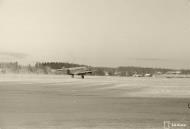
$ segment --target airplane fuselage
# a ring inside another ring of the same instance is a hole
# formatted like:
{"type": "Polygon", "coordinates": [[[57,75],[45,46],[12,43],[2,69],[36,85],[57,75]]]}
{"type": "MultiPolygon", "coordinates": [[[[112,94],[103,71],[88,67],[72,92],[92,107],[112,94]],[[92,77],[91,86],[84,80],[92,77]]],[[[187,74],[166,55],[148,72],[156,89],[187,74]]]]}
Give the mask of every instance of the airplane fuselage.
{"type": "Polygon", "coordinates": [[[85,67],[74,67],[72,68],[64,68],[60,69],[61,71],[66,70],[66,72],[67,74],[72,76],[73,79],[75,75],[77,75],[81,76],[82,79],[84,79],[84,75],[91,73],[92,73],[91,69],[90,71],[89,68],[85,67]]]}

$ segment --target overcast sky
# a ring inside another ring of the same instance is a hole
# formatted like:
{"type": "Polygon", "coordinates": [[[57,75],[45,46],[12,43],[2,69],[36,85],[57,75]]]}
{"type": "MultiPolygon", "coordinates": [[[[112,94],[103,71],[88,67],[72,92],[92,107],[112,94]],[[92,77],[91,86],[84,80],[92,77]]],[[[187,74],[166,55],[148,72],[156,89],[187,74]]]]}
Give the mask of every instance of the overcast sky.
{"type": "Polygon", "coordinates": [[[190,0],[0,0],[0,60],[4,61],[11,60],[19,60],[17,61],[28,63],[36,61],[57,61],[72,62],[96,66],[121,66],[128,65],[157,67],[190,68],[190,0]]]}

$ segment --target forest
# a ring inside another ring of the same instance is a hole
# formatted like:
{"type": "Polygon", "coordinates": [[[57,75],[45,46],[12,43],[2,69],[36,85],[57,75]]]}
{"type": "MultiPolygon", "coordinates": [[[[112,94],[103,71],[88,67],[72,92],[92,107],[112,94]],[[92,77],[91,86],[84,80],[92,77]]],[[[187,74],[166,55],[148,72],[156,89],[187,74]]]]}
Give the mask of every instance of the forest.
{"type": "Polygon", "coordinates": [[[148,74],[150,75],[161,74],[166,74],[167,72],[174,71],[180,71],[180,74],[190,74],[190,70],[188,69],[178,69],[158,68],[151,68],[132,66],[128,66],[110,67],[99,67],[91,66],[80,64],[64,62],[36,62],[35,65],[21,65],[17,63],[19,62],[12,62],[8,63],[0,63],[0,72],[3,73],[25,73],[44,74],[63,74],[59,72],[57,72],[57,69],[65,68],[80,67],[87,67],[91,70],[94,71],[92,75],[103,76],[130,76],[139,75],[144,76],[148,74]]]}

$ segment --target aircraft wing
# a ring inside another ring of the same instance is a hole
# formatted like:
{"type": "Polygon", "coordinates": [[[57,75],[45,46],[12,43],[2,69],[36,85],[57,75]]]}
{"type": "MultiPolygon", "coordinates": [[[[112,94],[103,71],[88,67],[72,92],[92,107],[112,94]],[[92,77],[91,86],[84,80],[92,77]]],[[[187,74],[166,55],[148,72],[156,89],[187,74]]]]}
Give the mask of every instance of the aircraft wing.
{"type": "Polygon", "coordinates": [[[82,75],[92,73],[92,71],[77,71],[73,73],[76,75],[82,75]]]}

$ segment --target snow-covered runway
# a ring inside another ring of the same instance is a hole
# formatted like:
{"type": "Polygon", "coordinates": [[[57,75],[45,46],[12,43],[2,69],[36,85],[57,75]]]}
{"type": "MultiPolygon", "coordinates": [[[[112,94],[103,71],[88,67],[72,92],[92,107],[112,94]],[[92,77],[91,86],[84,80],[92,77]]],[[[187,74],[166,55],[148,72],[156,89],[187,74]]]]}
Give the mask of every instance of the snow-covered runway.
{"type": "Polygon", "coordinates": [[[0,75],[0,129],[39,129],[43,128],[60,129],[107,129],[132,129],[130,128],[138,129],[151,129],[155,128],[162,129],[164,121],[176,120],[177,121],[183,121],[190,124],[190,110],[187,106],[190,101],[190,79],[139,78],[109,77],[94,77],[88,76],[84,79],[76,78],[72,79],[70,76],[50,75],[0,75]]]}

